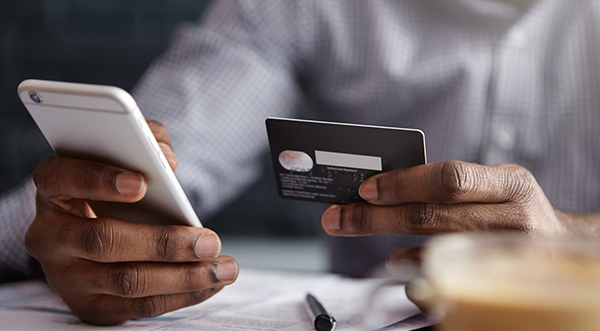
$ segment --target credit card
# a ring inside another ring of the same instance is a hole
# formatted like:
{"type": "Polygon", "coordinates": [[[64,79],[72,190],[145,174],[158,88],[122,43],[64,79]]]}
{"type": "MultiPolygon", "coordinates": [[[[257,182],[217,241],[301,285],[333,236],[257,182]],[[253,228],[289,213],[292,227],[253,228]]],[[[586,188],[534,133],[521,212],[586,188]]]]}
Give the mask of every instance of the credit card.
{"type": "Polygon", "coordinates": [[[358,194],[358,188],[363,181],[376,174],[396,169],[406,168],[426,163],[425,137],[421,130],[413,129],[354,124],[278,118],[267,118],[266,124],[273,166],[279,195],[283,198],[338,204],[345,204],[364,201],[358,194]]]}

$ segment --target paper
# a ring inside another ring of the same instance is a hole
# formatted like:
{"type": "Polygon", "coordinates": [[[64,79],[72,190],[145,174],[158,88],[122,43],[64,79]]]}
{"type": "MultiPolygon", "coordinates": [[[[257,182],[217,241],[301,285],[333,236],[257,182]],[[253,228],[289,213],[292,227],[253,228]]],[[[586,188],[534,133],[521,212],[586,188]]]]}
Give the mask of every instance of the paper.
{"type": "MultiPolygon", "coordinates": [[[[314,330],[313,326],[304,307],[304,300],[307,292],[313,293],[338,322],[337,330],[365,330],[365,313],[371,310],[369,298],[382,281],[377,279],[359,280],[346,278],[330,274],[286,272],[254,269],[241,269],[238,281],[201,304],[171,312],[155,318],[134,320],[123,325],[110,327],[109,330],[182,330],[236,331],[261,330],[281,331],[314,330]]],[[[107,327],[95,327],[80,322],[70,311],[51,288],[41,281],[29,281],[0,286],[0,330],[89,330],[98,329],[107,330],[107,327]]],[[[377,321],[377,325],[369,324],[368,329],[377,329],[404,320],[404,321],[384,330],[409,330],[433,324],[431,320],[421,317],[406,319],[419,314],[419,309],[407,299],[402,286],[388,288],[384,292],[392,295],[392,304],[388,304],[384,319],[377,321]]]]}

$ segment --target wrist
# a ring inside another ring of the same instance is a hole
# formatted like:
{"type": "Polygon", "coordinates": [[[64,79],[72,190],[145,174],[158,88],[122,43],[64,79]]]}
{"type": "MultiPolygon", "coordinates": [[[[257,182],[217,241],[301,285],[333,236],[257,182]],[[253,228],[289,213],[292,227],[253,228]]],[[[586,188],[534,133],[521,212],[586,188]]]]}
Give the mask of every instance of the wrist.
{"type": "Polygon", "coordinates": [[[596,237],[600,238],[600,214],[596,213],[584,214],[569,213],[565,212],[555,209],[555,213],[557,217],[567,231],[568,234],[572,235],[590,237],[596,237]]]}

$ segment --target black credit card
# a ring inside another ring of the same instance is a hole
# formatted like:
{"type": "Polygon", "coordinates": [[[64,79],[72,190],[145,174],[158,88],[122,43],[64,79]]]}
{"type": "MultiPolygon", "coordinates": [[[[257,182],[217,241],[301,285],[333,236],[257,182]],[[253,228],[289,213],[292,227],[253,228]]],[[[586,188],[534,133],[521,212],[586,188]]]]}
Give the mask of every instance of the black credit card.
{"type": "Polygon", "coordinates": [[[272,159],[279,195],[284,198],[321,202],[333,204],[344,204],[364,201],[358,194],[358,189],[361,183],[370,176],[395,169],[406,168],[426,163],[425,135],[421,130],[389,127],[278,118],[267,118],[266,123],[272,159]]]}

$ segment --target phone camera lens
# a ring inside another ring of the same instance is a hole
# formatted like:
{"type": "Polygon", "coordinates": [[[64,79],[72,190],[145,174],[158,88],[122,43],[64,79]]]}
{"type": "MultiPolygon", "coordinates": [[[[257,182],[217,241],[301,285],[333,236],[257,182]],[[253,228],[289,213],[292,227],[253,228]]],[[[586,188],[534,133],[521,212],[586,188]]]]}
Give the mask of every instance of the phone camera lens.
{"type": "Polygon", "coordinates": [[[30,90],[29,95],[30,99],[36,103],[42,103],[43,99],[42,100],[41,94],[40,96],[37,92],[31,91],[30,90]]]}

